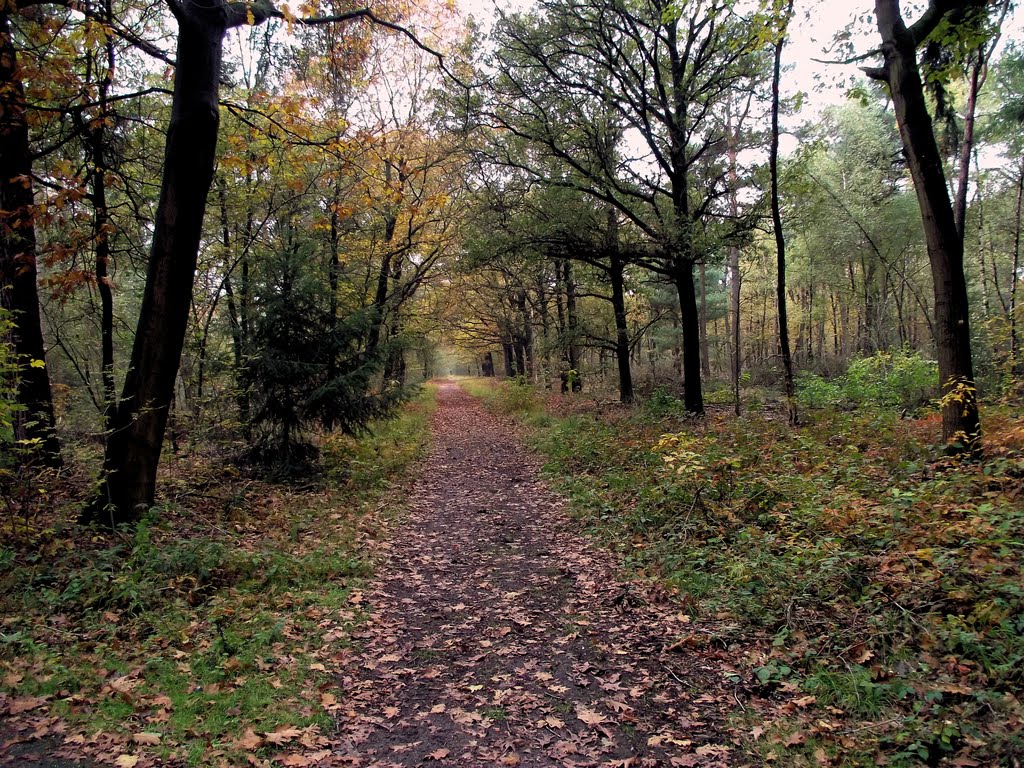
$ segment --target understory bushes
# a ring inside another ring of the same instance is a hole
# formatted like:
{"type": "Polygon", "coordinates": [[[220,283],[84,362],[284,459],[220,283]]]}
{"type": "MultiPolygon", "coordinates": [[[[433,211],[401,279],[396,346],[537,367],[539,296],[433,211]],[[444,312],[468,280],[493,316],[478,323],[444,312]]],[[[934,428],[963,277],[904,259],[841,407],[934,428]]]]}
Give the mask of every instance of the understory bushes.
{"type": "MultiPolygon", "coordinates": [[[[603,410],[552,398],[546,416],[539,397],[526,405],[532,443],[547,459],[546,469],[584,526],[638,572],[674,588],[684,609],[704,622],[729,659],[741,659],[746,671],[734,680],[750,706],[751,722],[740,730],[754,759],[784,764],[937,765],[946,757],[960,765],[1010,763],[1023,758],[1024,589],[1021,568],[1024,545],[1024,433],[1019,406],[986,409],[986,460],[975,463],[940,457],[932,444],[940,433],[937,415],[907,420],[890,408],[834,409],[817,414],[812,425],[794,429],[769,414],[683,419],[662,397],[638,408],[603,410]]],[[[844,387],[861,387],[873,401],[896,405],[915,398],[918,363],[870,362],[847,375],[844,387]]],[[[491,402],[523,405],[522,391],[507,400],[499,387],[490,393],[491,402]]]]}
{"type": "Polygon", "coordinates": [[[926,404],[937,395],[938,370],[936,361],[923,358],[919,353],[907,351],[879,352],[878,354],[853,360],[844,375],[829,380],[810,372],[801,375],[798,381],[798,403],[805,408],[851,407],[900,408],[912,410],[926,404]]]}

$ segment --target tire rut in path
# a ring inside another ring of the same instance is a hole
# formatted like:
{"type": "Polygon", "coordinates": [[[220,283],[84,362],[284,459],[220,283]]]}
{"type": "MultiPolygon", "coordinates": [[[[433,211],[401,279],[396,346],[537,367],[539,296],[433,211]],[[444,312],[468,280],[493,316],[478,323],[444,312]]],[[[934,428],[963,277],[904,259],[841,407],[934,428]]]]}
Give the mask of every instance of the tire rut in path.
{"type": "Polygon", "coordinates": [[[371,619],[360,636],[363,648],[343,674],[334,754],[348,764],[377,767],[432,764],[458,766],[709,766],[735,764],[718,731],[727,712],[719,691],[720,665],[697,654],[670,653],[664,649],[686,630],[679,608],[646,600],[640,587],[623,582],[612,558],[577,533],[560,500],[538,478],[538,462],[517,444],[511,430],[451,381],[439,389],[431,453],[408,496],[408,516],[383,548],[377,584],[365,596],[371,619]]]}

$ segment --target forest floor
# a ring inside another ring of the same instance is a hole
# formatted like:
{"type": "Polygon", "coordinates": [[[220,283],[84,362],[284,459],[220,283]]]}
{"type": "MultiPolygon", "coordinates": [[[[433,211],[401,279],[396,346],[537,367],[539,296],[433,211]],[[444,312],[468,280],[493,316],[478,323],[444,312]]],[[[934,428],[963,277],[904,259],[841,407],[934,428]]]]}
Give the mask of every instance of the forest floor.
{"type": "Polygon", "coordinates": [[[161,505],[133,531],[106,532],[78,527],[74,515],[90,486],[88,474],[33,479],[34,499],[9,497],[0,569],[0,765],[66,768],[234,767],[579,766],[1019,766],[1024,759],[1024,609],[1020,557],[1024,549],[1024,424],[1019,402],[986,409],[986,458],[978,462],[944,458],[933,444],[937,415],[904,418],[880,408],[814,412],[794,431],[767,406],[736,419],[721,408],[695,421],[664,393],[631,408],[585,396],[544,395],[525,385],[443,381],[363,438],[329,437],[322,444],[322,477],[303,483],[278,484],[231,465],[226,449],[193,449],[165,461],[161,505]]]}
{"type": "MultiPolygon", "coordinates": [[[[330,493],[286,493],[261,484],[235,500],[261,499],[260,508],[218,519],[220,504],[190,518],[230,536],[212,544],[169,505],[170,520],[127,543],[102,541],[86,560],[121,559],[126,583],[104,594],[102,573],[117,574],[112,562],[86,574],[88,587],[66,575],[79,560],[47,569],[23,551],[12,554],[14,583],[45,584],[44,598],[18,597],[21,616],[5,618],[4,678],[0,696],[0,765],[71,766],[414,766],[709,766],[738,764],[727,723],[736,702],[722,675],[724,653],[687,648],[680,639],[696,631],[691,618],[658,587],[629,581],[613,556],[583,536],[539,475],[539,460],[522,447],[511,422],[490,412],[453,382],[443,382],[429,423],[430,447],[408,485],[397,484],[372,514],[327,514],[325,530],[316,534],[315,510],[338,510],[330,493]],[[362,559],[352,560],[352,537],[330,528],[359,528],[359,555],[373,561],[372,577],[362,559]],[[207,584],[171,572],[204,570],[194,561],[209,559],[207,584]],[[184,578],[189,580],[187,599],[161,604],[184,578]],[[241,564],[225,560],[217,544],[249,553],[241,564]],[[385,504],[404,508],[391,522],[372,519],[385,504]],[[253,565],[288,570],[284,577],[255,575],[253,565]],[[331,543],[342,563],[321,564],[331,543]],[[87,591],[79,606],[72,593],[87,591]]],[[[34,549],[53,549],[62,536],[53,533],[34,549]]],[[[206,489],[216,500],[227,490],[206,489]]]]}

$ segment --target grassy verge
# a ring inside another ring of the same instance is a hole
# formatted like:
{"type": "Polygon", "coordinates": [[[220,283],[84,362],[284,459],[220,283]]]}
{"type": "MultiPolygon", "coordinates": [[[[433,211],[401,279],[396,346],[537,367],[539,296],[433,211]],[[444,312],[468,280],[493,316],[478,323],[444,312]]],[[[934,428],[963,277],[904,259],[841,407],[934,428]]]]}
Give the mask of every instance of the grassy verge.
{"type": "Polygon", "coordinates": [[[672,399],[662,396],[635,410],[554,399],[542,401],[526,387],[466,385],[494,408],[516,415],[528,425],[529,440],[547,459],[546,468],[584,526],[636,570],[674,588],[686,609],[714,629],[693,639],[719,647],[740,672],[726,672],[750,705],[750,719],[735,724],[751,755],[758,763],[853,765],[1012,765],[1024,756],[1021,696],[1024,692],[1024,459],[1020,407],[986,409],[987,459],[980,464],[944,459],[930,442],[939,433],[936,415],[906,420],[887,410],[816,411],[810,424],[795,430],[767,415],[715,415],[689,422],[672,399]]]}
{"type": "Polygon", "coordinates": [[[38,514],[29,527],[8,519],[11,534],[0,552],[0,714],[6,709],[9,728],[62,735],[88,755],[139,767],[156,757],[182,760],[190,765],[241,764],[249,755],[260,759],[291,750],[316,750],[344,693],[334,673],[348,651],[351,631],[362,619],[360,585],[372,567],[367,542],[379,533],[390,483],[425,451],[434,391],[428,391],[397,418],[377,425],[364,439],[330,437],[323,446],[326,480],[315,487],[298,488],[247,478],[212,460],[171,461],[163,486],[169,498],[130,533],[105,534],[73,524],[74,506],[38,514]]]}

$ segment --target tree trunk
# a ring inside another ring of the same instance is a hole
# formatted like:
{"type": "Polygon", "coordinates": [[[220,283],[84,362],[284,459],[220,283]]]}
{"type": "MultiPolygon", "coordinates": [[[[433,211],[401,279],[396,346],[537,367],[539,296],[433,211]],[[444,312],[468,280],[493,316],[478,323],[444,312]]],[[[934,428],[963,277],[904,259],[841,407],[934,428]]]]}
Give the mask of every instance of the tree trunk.
{"type": "Polygon", "coordinates": [[[576,300],[576,288],[572,272],[572,266],[569,258],[562,261],[566,298],[566,315],[568,339],[568,357],[570,386],[571,392],[580,392],[582,388],[582,378],[580,368],[580,362],[578,342],[578,322],[576,300]]]}
{"type": "MultiPolygon", "coordinates": [[[[98,87],[99,115],[92,123],[83,127],[87,147],[91,155],[91,202],[94,210],[93,233],[96,289],[100,298],[101,370],[104,430],[110,430],[113,426],[113,419],[117,405],[114,369],[113,328],[113,298],[109,272],[111,227],[106,194],[106,175],[108,164],[106,153],[107,126],[110,115],[107,99],[116,62],[113,40],[107,35],[105,41],[104,49],[106,60],[98,87]]],[[[112,10],[109,0],[104,4],[104,18],[112,23],[112,10]]]]}
{"type": "MultiPolygon", "coordinates": [[[[339,317],[339,299],[338,295],[340,272],[340,233],[338,208],[340,204],[340,183],[336,177],[330,207],[329,254],[328,274],[330,296],[329,307],[328,328],[331,338],[328,349],[326,376],[328,382],[333,382],[338,374],[338,349],[337,336],[339,317]]],[[[335,420],[335,409],[331,407],[324,410],[322,421],[323,428],[328,432],[333,431],[335,420]]]]}
{"type": "Polygon", "coordinates": [[[142,304],[129,367],[113,429],[107,438],[104,466],[105,474],[98,498],[86,514],[87,519],[118,524],[132,522],[154,503],[157,469],[186,332],[206,201],[213,175],[217,137],[222,46],[228,23],[224,7],[205,8],[192,4],[172,7],[180,24],[171,117],[166,143],[163,178],[142,304]]]}
{"type": "Polygon", "coordinates": [[[1024,367],[1021,365],[1019,348],[1017,324],[1017,290],[1020,279],[1020,266],[1022,207],[1024,200],[1024,161],[1021,162],[1018,173],[1014,218],[1013,256],[1009,304],[1011,373],[1016,377],[1020,376],[1024,367]]]}
{"type": "Polygon", "coordinates": [[[704,377],[710,379],[711,373],[707,326],[708,321],[707,302],[706,269],[706,264],[702,261],[699,266],[700,300],[699,314],[700,318],[700,345],[702,373],[704,377]]]}
{"type": "Polygon", "coordinates": [[[513,378],[515,375],[515,364],[513,348],[513,344],[510,342],[503,342],[502,344],[504,357],[506,378],[513,378]]]}
{"type": "Polygon", "coordinates": [[[694,264],[689,261],[682,261],[676,269],[674,280],[679,299],[682,334],[683,397],[685,410],[693,414],[703,415],[704,409],[702,391],[699,318],[694,277],[694,264]]]}
{"type": "Polygon", "coordinates": [[[9,340],[19,369],[16,398],[23,411],[15,415],[15,435],[20,440],[39,440],[39,451],[19,452],[18,459],[24,461],[39,461],[54,466],[61,465],[60,447],[56,435],[49,372],[46,361],[37,284],[37,246],[34,225],[34,196],[24,89],[17,61],[8,12],[0,12],[0,307],[9,312],[14,325],[9,340]]]}
{"type": "Polygon", "coordinates": [[[927,107],[916,56],[918,42],[902,20],[898,0],[876,0],[876,14],[885,63],[884,70],[869,73],[888,82],[904,148],[913,179],[922,216],[932,274],[935,299],[935,336],[942,396],[943,440],[954,450],[954,443],[972,452],[980,448],[980,422],[970,343],[968,295],[963,263],[963,241],[958,231],[947,188],[944,170],[927,107]]]}
{"type": "Polygon", "coordinates": [[[616,251],[612,251],[610,258],[609,276],[615,324],[615,344],[619,383],[620,401],[625,404],[633,403],[634,398],[633,385],[630,364],[630,346],[625,302],[624,273],[625,265],[616,251]]]}
{"type": "Polygon", "coordinates": [[[789,0],[784,13],[784,18],[775,46],[772,88],[771,141],[769,161],[771,180],[771,208],[777,252],[777,292],[779,343],[784,373],[784,381],[789,423],[795,426],[798,422],[794,373],[789,341],[787,311],[785,241],[780,208],[778,163],[781,59],[793,6],[793,0],[789,0]]]}
{"type": "Polygon", "coordinates": [[[547,291],[545,283],[546,277],[546,262],[542,267],[537,280],[538,302],[541,324],[541,341],[543,352],[543,360],[540,370],[544,386],[549,389],[551,388],[551,358],[550,335],[550,315],[547,298],[547,291]]]}

